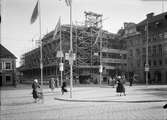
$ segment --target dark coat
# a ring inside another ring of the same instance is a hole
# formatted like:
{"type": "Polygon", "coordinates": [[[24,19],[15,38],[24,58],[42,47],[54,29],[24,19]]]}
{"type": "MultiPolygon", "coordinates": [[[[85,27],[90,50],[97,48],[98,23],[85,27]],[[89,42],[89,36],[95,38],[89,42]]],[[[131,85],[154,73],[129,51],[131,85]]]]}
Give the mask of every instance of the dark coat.
{"type": "Polygon", "coordinates": [[[35,82],[33,82],[32,86],[33,92],[32,92],[34,100],[35,99],[39,98],[37,88],[40,88],[39,84],[35,82]]]}
{"type": "Polygon", "coordinates": [[[119,79],[118,81],[116,91],[116,92],[120,93],[125,92],[125,89],[123,84],[119,79]]]}
{"type": "Polygon", "coordinates": [[[66,85],[67,87],[66,82],[63,82],[63,84],[61,88],[62,90],[62,92],[67,92],[66,85]]]}

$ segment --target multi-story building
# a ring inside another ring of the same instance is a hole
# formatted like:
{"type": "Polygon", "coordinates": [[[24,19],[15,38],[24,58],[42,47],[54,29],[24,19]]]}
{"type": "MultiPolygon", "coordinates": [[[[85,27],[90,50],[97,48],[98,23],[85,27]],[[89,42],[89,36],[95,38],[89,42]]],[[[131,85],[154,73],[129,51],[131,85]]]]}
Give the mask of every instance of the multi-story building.
{"type": "MultiPolygon", "coordinates": [[[[110,75],[114,74],[114,71],[120,72],[120,70],[125,70],[126,62],[126,51],[122,49],[120,42],[117,35],[110,33],[99,28],[100,25],[96,21],[102,20],[101,15],[95,13],[89,12],[85,12],[86,16],[86,21],[85,25],[73,25],[73,51],[76,56],[73,66],[73,71],[74,79],[77,82],[83,83],[98,82],[100,77],[99,78],[99,74],[100,65],[104,66],[103,67],[103,71],[102,75],[104,79],[105,78],[110,75]]],[[[47,82],[50,77],[60,76],[59,65],[61,59],[56,57],[59,50],[60,52],[60,45],[64,54],[69,52],[70,46],[70,25],[62,25],[61,32],[59,31],[58,32],[55,39],[53,41],[53,35],[54,31],[51,32],[44,36],[42,40],[43,44],[43,61],[44,67],[43,71],[44,75],[44,83],[47,82]],[[62,34],[60,38],[60,33],[62,34]]],[[[23,74],[24,80],[31,80],[35,78],[40,79],[40,50],[41,49],[37,48],[23,55],[23,65],[21,70],[23,74]]],[[[69,64],[67,60],[63,57],[64,68],[63,75],[64,79],[69,76],[69,64]]]]}
{"type": "Polygon", "coordinates": [[[0,44],[0,86],[9,85],[16,85],[16,57],[8,50],[0,44]]]}
{"type": "Polygon", "coordinates": [[[146,82],[146,75],[145,68],[147,57],[148,59],[149,68],[148,77],[149,83],[167,83],[167,12],[154,16],[154,12],[147,15],[146,19],[137,24],[131,23],[125,23],[124,28],[124,34],[122,38],[123,41],[126,41],[127,48],[128,54],[128,71],[135,73],[139,82],[146,82]],[[147,50],[148,48],[148,56],[146,56],[146,54],[147,50]]]}
{"type": "MultiPolygon", "coordinates": [[[[95,33],[91,35],[89,29],[85,27],[81,28],[76,28],[77,32],[76,34],[76,30],[73,35],[73,48],[74,52],[76,55],[76,59],[73,66],[74,78],[76,75],[78,79],[79,78],[81,83],[83,83],[87,81],[92,82],[96,79],[97,81],[99,78],[99,72],[100,60],[103,67],[103,73],[102,73],[104,77],[110,76],[116,74],[116,70],[119,74],[121,70],[126,70],[126,54],[127,52],[123,49],[121,49],[120,41],[117,39],[116,35],[114,35],[110,33],[104,31],[102,39],[102,50],[100,51],[100,41],[98,40],[96,44],[94,44],[96,39],[96,33],[95,33]],[[101,51],[101,61],[100,58],[100,53],[101,51]]],[[[57,36],[56,40],[52,40],[53,36],[53,32],[51,32],[45,36],[42,41],[43,41],[43,61],[44,67],[43,71],[44,75],[44,82],[47,82],[50,77],[55,77],[60,75],[59,67],[60,59],[56,57],[57,53],[60,49],[60,38],[57,36]]],[[[36,49],[24,54],[22,58],[22,67],[20,67],[21,72],[23,73],[24,81],[29,81],[35,78],[41,79],[40,78],[40,48],[36,48],[36,49]]],[[[64,54],[69,52],[69,26],[62,26],[61,36],[62,46],[62,50],[64,54]]],[[[63,76],[68,76],[69,78],[69,65],[68,61],[63,58],[64,67],[63,76]]]]}

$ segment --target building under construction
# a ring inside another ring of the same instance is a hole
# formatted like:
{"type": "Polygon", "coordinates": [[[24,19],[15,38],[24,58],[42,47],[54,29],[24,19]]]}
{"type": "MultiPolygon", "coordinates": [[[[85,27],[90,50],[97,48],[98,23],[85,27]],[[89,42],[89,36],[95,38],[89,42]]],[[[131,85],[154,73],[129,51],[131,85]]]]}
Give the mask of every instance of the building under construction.
{"type": "MultiPolygon", "coordinates": [[[[103,23],[102,15],[91,12],[85,12],[85,25],[72,25],[73,30],[72,32],[73,38],[72,36],[73,44],[73,51],[75,54],[75,59],[73,65],[73,79],[74,83],[99,83],[100,67],[101,65],[102,67],[101,73],[103,82],[105,82],[109,76],[114,76],[115,74],[119,74],[126,71],[126,53],[127,53],[124,49],[124,44],[120,43],[118,36],[102,29],[102,21],[103,23]]],[[[52,77],[60,77],[59,63],[62,61],[64,66],[63,73],[63,80],[68,80],[70,73],[69,66],[68,55],[70,48],[70,25],[61,25],[61,29],[59,29],[54,40],[53,38],[54,30],[44,36],[42,39],[43,55],[43,67],[44,83],[47,83],[48,79],[52,77]],[[64,56],[62,59],[57,55],[61,50],[64,56]]],[[[34,78],[40,79],[40,47],[26,53],[22,57],[22,65],[20,70],[23,74],[22,78],[23,82],[31,82],[34,78]]]]}

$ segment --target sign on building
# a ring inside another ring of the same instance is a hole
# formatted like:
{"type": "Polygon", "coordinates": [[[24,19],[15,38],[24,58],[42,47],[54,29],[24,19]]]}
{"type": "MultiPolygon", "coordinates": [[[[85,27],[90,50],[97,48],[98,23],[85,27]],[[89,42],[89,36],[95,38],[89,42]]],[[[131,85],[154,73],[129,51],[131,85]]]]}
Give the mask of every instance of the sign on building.
{"type": "Polygon", "coordinates": [[[56,57],[60,58],[63,57],[64,57],[63,51],[57,51],[57,53],[56,57]]]}

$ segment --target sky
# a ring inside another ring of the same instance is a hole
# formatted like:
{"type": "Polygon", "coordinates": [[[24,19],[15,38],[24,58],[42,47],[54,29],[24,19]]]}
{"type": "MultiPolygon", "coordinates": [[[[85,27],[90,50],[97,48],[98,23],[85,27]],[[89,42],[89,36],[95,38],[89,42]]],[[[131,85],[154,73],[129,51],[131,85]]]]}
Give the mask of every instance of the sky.
{"type": "MultiPolygon", "coordinates": [[[[160,14],[167,11],[167,0],[162,1],[160,0],[72,0],[72,19],[73,23],[83,23],[85,19],[84,11],[91,11],[103,15],[103,29],[108,31],[112,33],[116,33],[122,27],[124,22],[131,22],[138,23],[146,18],[146,14],[151,13],[149,12],[154,12],[155,15],[160,14]]],[[[39,20],[37,19],[34,24],[30,24],[30,19],[34,8],[36,4],[37,0],[1,0],[1,15],[2,19],[1,24],[1,44],[9,50],[17,57],[16,64],[17,68],[20,64],[20,58],[24,53],[29,51],[37,46],[37,41],[39,37],[39,20]]],[[[54,29],[60,16],[61,16],[61,24],[70,24],[70,16],[69,7],[66,6],[65,0],[40,0],[41,6],[41,24],[42,36],[43,36],[54,29]]]]}

